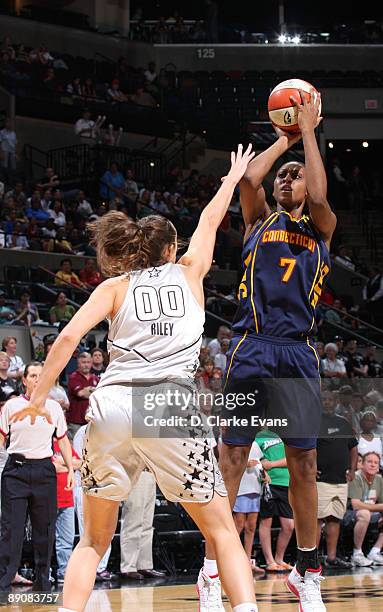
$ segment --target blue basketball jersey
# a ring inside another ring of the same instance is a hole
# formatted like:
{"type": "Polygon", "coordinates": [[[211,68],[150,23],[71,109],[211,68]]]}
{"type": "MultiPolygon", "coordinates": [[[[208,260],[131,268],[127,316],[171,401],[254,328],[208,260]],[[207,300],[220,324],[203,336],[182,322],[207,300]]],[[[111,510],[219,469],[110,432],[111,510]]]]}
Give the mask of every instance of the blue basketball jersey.
{"type": "Polygon", "coordinates": [[[330,269],[330,260],[327,247],[307,215],[296,221],[287,211],[273,212],[267,219],[258,222],[244,244],[243,257],[244,272],[238,291],[239,306],[233,324],[234,331],[240,333],[246,331],[276,337],[299,338],[311,335],[315,330],[315,312],[322,291],[324,280],[330,269]]]}

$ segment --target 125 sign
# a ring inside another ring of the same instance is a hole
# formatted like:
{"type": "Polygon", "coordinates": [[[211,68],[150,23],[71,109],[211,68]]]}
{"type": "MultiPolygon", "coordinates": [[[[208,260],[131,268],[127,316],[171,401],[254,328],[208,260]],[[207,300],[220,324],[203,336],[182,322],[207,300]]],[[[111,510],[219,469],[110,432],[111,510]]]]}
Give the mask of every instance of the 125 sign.
{"type": "Polygon", "coordinates": [[[196,50],[197,58],[200,59],[214,59],[215,57],[215,48],[199,48],[196,50]]]}

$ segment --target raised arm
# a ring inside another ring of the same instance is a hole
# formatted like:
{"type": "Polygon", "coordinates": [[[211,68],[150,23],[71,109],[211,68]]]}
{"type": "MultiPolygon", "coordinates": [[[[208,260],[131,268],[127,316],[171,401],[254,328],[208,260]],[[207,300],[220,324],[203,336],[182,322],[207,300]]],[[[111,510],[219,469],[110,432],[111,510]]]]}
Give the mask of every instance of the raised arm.
{"type": "Polygon", "coordinates": [[[214,248],[216,240],[216,233],[230,205],[235,187],[242,177],[247,167],[249,162],[253,159],[254,155],[251,150],[251,144],[244,153],[243,148],[240,144],[236,153],[231,152],[231,167],[220,188],[213,198],[203,211],[200,217],[198,225],[191,239],[188,250],[184,256],[180,259],[179,263],[192,268],[200,278],[204,277],[210,269],[212,263],[214,248]]]}
{"type": "Polygon", "coordinates": [[[336,217],[331,208],[327,200],[327,177],[318,146],[315,135],[315,129],[319,123],[320,96],[315,94],[312,89],[309,103],[306,99],[302,91],[301,97],[302,103],[300,103],[293,97],[290,98],[298,108],[298,124],[302,134],[305,156],[305,169],[308,197],[307,202],[309,207],[310,215],[315,226],[329,246],[334,231],[336,226],[336,217]]]}
{"type": "Polygon", "coordinates": [[[115,293],[113,286],[115,279],[109,279],[97,287],[90,296],[86,303],[82,306],[59,335],[55,341],[46,359],[39,382],[31,396],[29,405],[23,410],[12,416],[13,421],[21,420],[27,416],[31,416],[31,422],[34,423],[36,416],[40,415],[44,416],[51,422],[50,415],[45,412],[45,402],[51,389],[60,373],[64,368],[84,335],[96,325],[102,321],[112,312],[115,293]]]}
{"type": "Polygon", "coordinates": [[[252,227],[257,220],[270,210],[266,202],[265,193],[262,184],[265,178],[272,168],[277,159],[282,155],[294,144],[300,140],[300,134],[296,135],[290,135],[275,127],[278,138],[270,147],[261,153],[249,164],[243,177],[240,183],[240,200],[245,226],[247,232],[252,227]]]}

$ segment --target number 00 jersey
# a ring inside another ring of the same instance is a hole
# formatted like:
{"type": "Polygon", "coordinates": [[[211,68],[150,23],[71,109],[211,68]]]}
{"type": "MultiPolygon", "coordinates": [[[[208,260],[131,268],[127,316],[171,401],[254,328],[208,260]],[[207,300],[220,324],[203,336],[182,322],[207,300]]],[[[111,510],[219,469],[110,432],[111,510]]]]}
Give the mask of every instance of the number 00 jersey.
{"type": "Polygon", "coordinates": [[[161,266],[131,273],[129,285],[123,304],[110,323],[108,338],[108,346],[110,362],[98,386],[144,380],[160,380],[172,378],[194,378],[197,367],[205,317],[204,311],[197,302],[187,282],[180,266],[171,262],[161,266]]]}
{"type": "Polygon", "coordinates": [[[267,219],[259,222],[254,228],[244,245],[243,253],[244,273],[239,288],[239,305],[232,328],[238,333],[246,331],[269,336],[295,338],[310,335],[315,329],[315,310],[322,291],[324,280],[330,270],[330,262],[328,250],[323,240],[315,229],[309,217],[305,216],[296,221],[287,211],[273,212],[267,219]]]}

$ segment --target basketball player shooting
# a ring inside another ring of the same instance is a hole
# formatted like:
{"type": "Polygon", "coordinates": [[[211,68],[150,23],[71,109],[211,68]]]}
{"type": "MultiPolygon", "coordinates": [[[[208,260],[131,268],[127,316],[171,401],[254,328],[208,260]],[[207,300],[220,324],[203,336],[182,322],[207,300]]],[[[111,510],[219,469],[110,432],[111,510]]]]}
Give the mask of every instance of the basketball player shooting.
{"type": "MultiPolygon", "coordinates": [[[[228,354],[225,392],[233,393],[253,391],[256,380],[288,380],[288,387],[282,386],[280,396],[273,398],[280,417],[284,417],[304,434],[284,439],[288,469],[290,473],[289,500],[293,510],[297,542],[297,563],[288,577],[287,586],[299,599],[301,612],[321,612],[325,610],[320,591],[321,572],[316,545],[317,499],[316,476],[316,440],[319,432],[321,413],[319,360],[310,338],[315,328],[315,310],[330,266],[329,253],[330,243],[336,224],[336,218],[327,201],[327,183],[325,171],[315,137],[315,129],[320,121],[318,114],[321,97],[312,95],[310,101],[306,101],[302,93],[302,102],[292,99],[298,110],[299,135],[287,134],[277,128],[278,140],[251,162],[240,184],[241,206],[246,229],[243,250],[244,273],[239,289],[239,305],[233,324],[234,335],[228,354]],[[266,201],[262,183],[276,161],[301,137],[303,141],[306,165],[291,161],[279,168],[274,183],[274,197],[277,203],[277,210],[273,213],[266,201]],[[309,212],[307,216],[302,213],[306,205],[309,212]]],[[[246,467],[250,448],[257,431],[248,428],[225,428],[219,464],[233,508],[241,478],[246,467]]],[[[203,589],[203,575],[216,573],[212,553],[207,546],[204,570],[199,573],[200,590],[206,594],[204,611],[224,609],[209,604],[208,592],[203,589]]],[[[239,417],[248,415],[237,406],[235,412],[239,417]]]]}
{"type": "Polygon", "coordinates": [[[244,153],[240,144],[237,153],[231,153],[231,169],[216,195],[203,211],[186,253],[176,264],[177,236],[175,226],[166,218],[153,215],[136,222],[118,212],[109,212],[91,226],[97,247],[100,266],[105,275],[111,277],[96,288],[89,298],[57,338],[49,353],[38,385],[31,396],[29,406],[13,417],[15,421],[30,416],[32,424],[38,415],[51,419],[43,407],[48,393],[84,335],[107,317],[110,323],[108,338],[111,362],[90,400],[82,468],[85,532],[73,553],[66,571],[61,612],[83,612],[92,590],[99,562],[105,553],[115,532],[120,502],[125,499],[145,465],[152,471],[165,497],[182,505],[199,527],[217,559],[220,574],[234,612],[257,612],[251,570],[233,521],[226,491],[212,452],[210,442],[201,438],[173,437],[134,437],[135,396],[132,389],[140,382],[142,390],[153,378],[162,382],[180,378],[191,385],[197,367],[205,318],[203,280],[211,266],[217,230],[230,204],[234,190],[254,156],[250,145],[244,153]]]}

